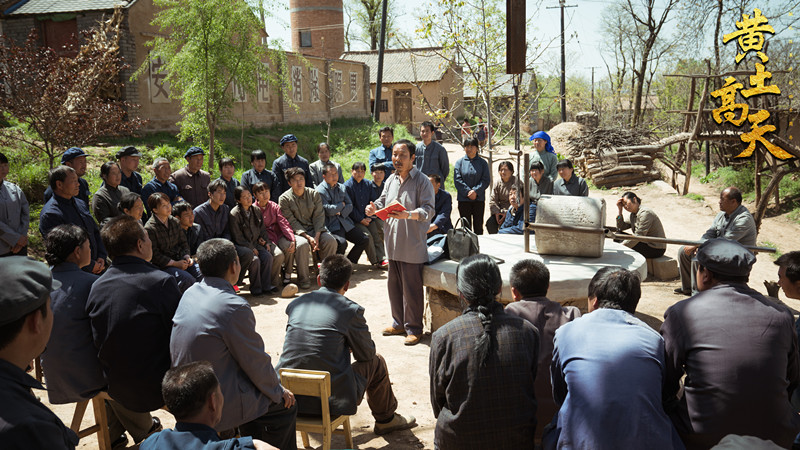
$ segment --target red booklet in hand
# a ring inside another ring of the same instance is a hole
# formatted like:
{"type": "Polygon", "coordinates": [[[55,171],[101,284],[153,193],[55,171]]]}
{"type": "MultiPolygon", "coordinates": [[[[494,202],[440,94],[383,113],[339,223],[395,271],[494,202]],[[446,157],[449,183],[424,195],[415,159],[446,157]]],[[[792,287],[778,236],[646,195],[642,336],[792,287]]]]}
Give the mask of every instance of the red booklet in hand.
{"type": "Polygon", "coordinates": [[[386,221],[390,213],[395,212],[403,211],[407,209],[398,201],[396,200],[389,204],[384,208],[376,211],[375,215],[381,219],[381,220],[386,221]]]}

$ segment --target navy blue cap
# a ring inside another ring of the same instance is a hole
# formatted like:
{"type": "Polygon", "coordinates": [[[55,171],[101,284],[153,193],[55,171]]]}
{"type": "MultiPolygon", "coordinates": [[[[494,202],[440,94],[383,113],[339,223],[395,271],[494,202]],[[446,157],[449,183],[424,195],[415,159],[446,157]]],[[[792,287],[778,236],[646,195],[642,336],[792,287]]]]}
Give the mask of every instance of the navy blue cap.
{"type": "Polygon", "coordinates": [[[752,266],[756,261],[756,257],[748,250],[738,242],[726,239],[718,238],[706,241],[699,247],[695,258],[699,264],[714,273],[722,275],[737,277],[749,276],[752,266]]]}
{"type": "Polygon", "coordinates": [[[197,146],[191,146],[185,153],[183,158],[187,158],[198,155],[204,155],[204,153],[203,149],[197,146]]]}
{"type": "Polygon", "coordinates": [[[78,157],[86,156],[86,153],[80,148],[76,147],[72,147],[65,151],[61,158],[62,165],[71,160],[78,157]]]}
{"type": "Polygon", "coordinates": [[[126,146],[122,148],[116,153],[116,158],[119,159],[126,156],[132,156],[141,157],[142,155],[141,154],[135,146],[126,146]]]}
{"type": "Polygon", "coordinates": [[[43,305],[49,296],[50,292],[61,287],[61,282],[53,280],[49,268],[44,264],[24,256],[12,256],[4,259],[4,263],[0,265],[0,277],[3,281],[3,288],[0,292],[0,326],[8,324],[25,316],[43,305]]]}
{"type": "Polygon", "coordinates": [[[284,136],[283,136],[280,141],[280,145],[282,146],[287,143],[292,142],[298,142],[298,140],[296,136],[292,134],[288,134],[284,136]]]}

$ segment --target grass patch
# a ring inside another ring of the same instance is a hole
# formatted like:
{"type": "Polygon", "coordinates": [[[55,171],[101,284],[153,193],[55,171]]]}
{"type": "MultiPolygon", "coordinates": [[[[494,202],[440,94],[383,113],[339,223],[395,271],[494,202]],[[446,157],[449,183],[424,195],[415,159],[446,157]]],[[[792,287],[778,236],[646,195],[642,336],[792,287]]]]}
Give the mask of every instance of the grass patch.
{"type": "Polygon", "coordinates": [[[759,243],[759,245],[760,246],[771,248],[776,250],[776,252],[770,254],[770,255],[774,261],[775,260],[780,257],[783,253],[779,250],[777,245],[774,243],[770,241],[763,241],[759,243]]]}
{"type": "Polygon", "coordinates": [[[704,202],[705,200],[704,196],[694,193],[689,193],[684,196],[685,197],[692,200],[700,202],[704,202]]]}

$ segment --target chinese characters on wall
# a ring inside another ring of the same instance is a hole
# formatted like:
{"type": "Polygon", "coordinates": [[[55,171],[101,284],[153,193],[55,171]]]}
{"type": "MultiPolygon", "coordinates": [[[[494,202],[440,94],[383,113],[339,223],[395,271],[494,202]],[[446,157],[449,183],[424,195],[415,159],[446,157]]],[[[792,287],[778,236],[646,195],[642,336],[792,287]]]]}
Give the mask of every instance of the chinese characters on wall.
{"type": "Polygon", "coordinates": [[[742,20],[736,22],[736,31],[723,35],[724,45],[735,39],[738,47],[735,62],[738,65],[749,57],[756,58],[754,75],[749,75],[747,88],[733,76],[727,77],[722,88],[711,92],[711,96],[720,99],[721,106],[713,110],[712,116],[717,124],[728,122],[737,127],[746,126],[744,122],[749,122],[749,131],[743,131],[740,135],[741,141],[748,144],[747,148],[735,157],[750,157],[755,150],[757,143],[761,143],[771,154],[780,159],[792,158],[790,154],[768,140],[764,135],[776,131],[776,126],[764,123],[770,118],[770,112],[765,109],[751,111],[750,105],[745,101],[737,102],[737,95],[746,99],[757,98],[762,95],[781,95],[780,87],[768,84],[773,74],[765,69],[769,59],[764,50],[764,33],[775,34],[774,29],[759,9],[754,9],[752,16],[742,13],[742,20]]]}

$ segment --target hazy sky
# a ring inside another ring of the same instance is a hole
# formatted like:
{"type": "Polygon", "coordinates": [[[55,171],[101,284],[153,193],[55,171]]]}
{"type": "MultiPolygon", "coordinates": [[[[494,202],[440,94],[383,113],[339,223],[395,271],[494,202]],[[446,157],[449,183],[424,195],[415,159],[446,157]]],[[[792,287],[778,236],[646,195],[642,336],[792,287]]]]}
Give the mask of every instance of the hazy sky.
{"type": "MultiPolygon", "coordinates": [[[[600,32],[600,18],[604,8],[611,2],[604,0],[567,0],[567,5],[577,5],[577,7],[565,9],[567,69],[567,73],[583,75],[588,79],[591,74],[591,67],[595,65],[597,78],[607,73],[598,48],[603,38],[600,32]]],[[[534,33],[542,41],[548,42],[552,40],[551,48],[537,63],[540,72],[548,74],[557,72],[560,62],[560,9],[545,9],[545,7],[558,7],[558,0],[543,0],[540,10],[532,10],[532,2],[528,2],[528,8],[526,12],[531,24],[528,30],[529,35],[534,33]]],[[[288,0],[284,8],[275,11],[275,20],[267,20],[270,26],[267,30],[271,38],[279,38],[285,41],[287,50],[291,45],[291,37],[289,26],[288,0]]],[[[408,11],[396,19],[399,26],[406,30],[414,30],[417,22],[415,16],[430,0],[397,0],[398,11],[408,11]]],[[[416,42],[421,46],[425,46],[425,42],[416,42]]],[[[360,47],[352,50],[362,50],[368,48],[360,47]]],[[[501,2],[504,10],[506,2],[501,2]]],[[[506,30],[499,30],[504,34],[506,30]]]]}

